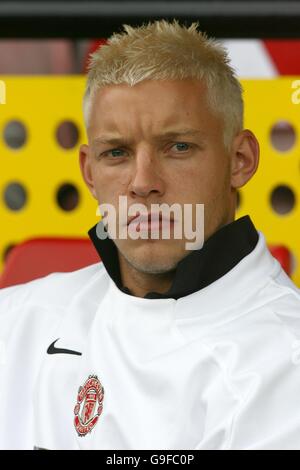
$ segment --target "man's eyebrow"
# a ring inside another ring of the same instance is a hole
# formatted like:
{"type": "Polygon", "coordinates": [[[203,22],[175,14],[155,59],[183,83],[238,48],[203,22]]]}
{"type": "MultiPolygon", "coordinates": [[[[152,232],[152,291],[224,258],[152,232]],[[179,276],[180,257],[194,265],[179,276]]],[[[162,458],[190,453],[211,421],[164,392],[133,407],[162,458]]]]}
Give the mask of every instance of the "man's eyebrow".
{"type": "MultiPolygon", "coordinates": [[[[167,132],[157,135],[153,136],[153,140],[160,141],[164,140],[167,138],[173,138],[181,136],[199,136],[204,138],[204,133],[197,129],[184,128],[186,129],[181,129],[167,132]]],[[[115,145],[126,144],[130,144],[130,141],[128,139],[120,137],[113,137],[108,135],[106,136],[101,136],[94,139],[92,143],[93,145],[102,144],[110,144],[115,145]]]]}
{"type": "Polygon", "coordinates": [[[107,136],[101,136],[103,137],[99,137],[93,140],[92,145],[103,144],[111,144],[116,145],[128,143],[130,142],[126,139],[121,137],[120,138],[107,136]]]}
{"type": "Polygon", "coordinates": [[[166,138],[169,138],[181,136],[188,136],[186,135],[195,136],[199,136],[204,137],[204,134],[198,129],[189,128],[185,128],[183,129],[175,130],[166,132],[162,134],[158,135],[154,137],[156,140],[162,140],[166,138]]]}

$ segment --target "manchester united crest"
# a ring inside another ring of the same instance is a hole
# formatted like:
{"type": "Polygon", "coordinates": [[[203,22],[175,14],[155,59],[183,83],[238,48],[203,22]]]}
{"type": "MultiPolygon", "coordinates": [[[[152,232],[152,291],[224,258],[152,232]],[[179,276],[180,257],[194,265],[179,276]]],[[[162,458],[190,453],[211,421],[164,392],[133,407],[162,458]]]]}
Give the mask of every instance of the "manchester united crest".
{"type": "Polygon", "coordinates": [[[98,420],[103,408],[104,389],[96,375],[90,375],[84,384],[85,385],[79,387],[76,405],[74,409],[75,418],[74,421],[75,428],[79,436],[84,436],[92,431],[98,420]]]}

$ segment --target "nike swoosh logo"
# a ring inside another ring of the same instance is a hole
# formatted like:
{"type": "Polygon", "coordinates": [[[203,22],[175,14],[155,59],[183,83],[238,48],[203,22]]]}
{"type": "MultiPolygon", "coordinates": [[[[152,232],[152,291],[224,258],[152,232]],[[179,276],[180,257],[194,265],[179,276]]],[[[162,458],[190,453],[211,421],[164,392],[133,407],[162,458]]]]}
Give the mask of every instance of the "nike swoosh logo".
{"type": "Polygon", "coordinates": [[[82,356],[82,353],[75,351],[67,349],[61,348],[57,348],[54,346],[55,344],[60,338],[59,338],[56,340],[48,347],[47,352],[49,354],[69,354],[82,356]]]}

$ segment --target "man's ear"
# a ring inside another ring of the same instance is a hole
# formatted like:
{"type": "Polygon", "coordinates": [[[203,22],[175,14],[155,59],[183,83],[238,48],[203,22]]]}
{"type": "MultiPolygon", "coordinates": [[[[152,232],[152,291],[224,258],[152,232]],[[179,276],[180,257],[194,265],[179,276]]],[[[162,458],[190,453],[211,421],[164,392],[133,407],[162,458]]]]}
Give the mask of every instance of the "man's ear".
{"type": "Polygon", "coordinates": [[[82,176],[93,197],[97,200],[97,197],[94,184],[92,169],[91,163],[91,159],[89,154],[90,150],[88,145],[83,143],[80,147],[79,152],[79,160],[82,176]]]}
{"type": "Polygon", "coordinates": [[[245,185],[255,173],[257,169],[259,161],[259,144],[253,132],[247,129],[244,129],[234,138],[231,149],[231,186],[236,189],[245,185]]]}

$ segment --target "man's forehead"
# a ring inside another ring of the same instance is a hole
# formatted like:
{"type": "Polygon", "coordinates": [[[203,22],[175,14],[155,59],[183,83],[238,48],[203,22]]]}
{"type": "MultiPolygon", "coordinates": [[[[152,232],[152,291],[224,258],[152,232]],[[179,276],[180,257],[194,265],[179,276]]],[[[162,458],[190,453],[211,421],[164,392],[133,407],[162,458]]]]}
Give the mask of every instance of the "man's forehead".
{"type": "Polygon", "coordinates": [[[111,84],[103,86],[92,93],[92,101],[91,106],[95,108],[101,108],[106,111],[109,109],[113,112],[117,107],[135,103],[139,106],[144,104],[154,108],[158,99],[162,106],[162,103],[167,104],[169,108],[175,109],[179,102],[181,107],[184,108],[186,104],[195,100],[206,101],[207,97],[207,88],[203,81],[196,79],[185,79],[181,80],[144,80],[132,86],[126,83],[118,84],[111,84]],[[111,103],[114,106],[110,107],[111,103]]]}
{"type": "MultiPolygon", "coordinates": [[[[199,135],[201,131],[200,127],[204,128],[203,120],[207,121],[208,115],[208,107],[207,100],[199,101],[194,92],[189,93],[189,98],[186,94],[184,89],[177,89],[176,96],[171,88],[170,93],[165,93],[165,89],[160,89],[160,96],[148,94],[146,89],[136,96],[129,94],[124,101],[118,99],[118,93],[112,101],[102,100],[101,96],[93,100],[90,117],[89,130],[89,136],[91,142],[97,139],[96,143],[105,143],[104,141],[121,138],[137,132],[145,132],[154,139],[158,140],[173,135],[199,135]]],[[[155,87],[157,83],[165,85],[165,81],[148,81],[153,82],[155,87]]],[[[107,88],[113,89],[124,85],[109,85],[107,88]]],[[[125,86],[131,90],[140,85],[138,84],[133,87],[125,86]]],[[[182,83],[184,79],[177,82],[182,83]]],[[[146,82],[141,82],[141,86],[146,82]]],[[[174,81],[168,81],[173,84],[174,81]]]]}
{"type": "Polygon", "coordinates": [[[109,84],[103,85],[94,91],[94,96],[106,95],[113,91],[141,91],[146,88],[167,88],[172,89],[180,87],[181,88],[192,88],[196,87],[200,90],[206,90],[207,88],[206,82],[202,79],[196,78],[183,78],[181,79],[145,79],[138,82],[133,85],[127,83],[109,84]]]}

